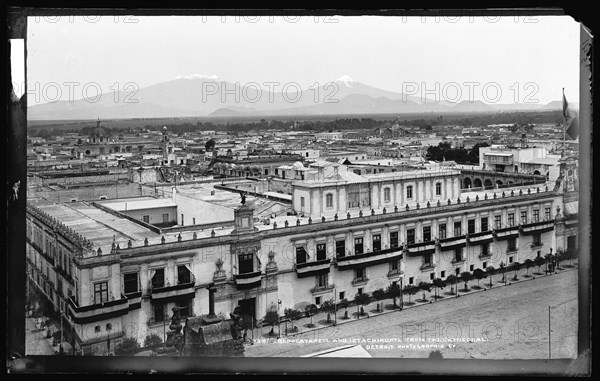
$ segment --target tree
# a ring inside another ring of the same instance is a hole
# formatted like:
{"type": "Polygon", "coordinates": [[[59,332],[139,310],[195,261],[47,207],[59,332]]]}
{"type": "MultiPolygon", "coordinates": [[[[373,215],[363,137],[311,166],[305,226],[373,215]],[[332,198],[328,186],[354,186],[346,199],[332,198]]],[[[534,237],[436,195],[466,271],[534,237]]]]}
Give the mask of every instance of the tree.
{"type": "Polygon", "coordinates": [[[538,273],[540,273],[541,269],[541,265],[542,267],[545,263],[545,259],[543,257],[539,256],[540,257],[536,257],[534,261],[535,261],[535,264],[538,268],[538,273]]]}
{"type": "Polygon", "coordinates": [[[560,264],[565,258],[565,252],[563,251],[559,251],[561,252],[556,252],[555,258],[556,260],[556,265],[559,270],[560,268],[560,264]]]}
{"type": "Polygon", "coordinates": [[[401,297],[402,293],[402,291],[399,286],[398,283],[392,283],[387,287],[386,292],[388,296],[388,297],[392,298],[394,308],[397,308],[396,299],[397,298],[401,297]]]}
{"type": "Polygon", "coordinates": [[[246,341],[247,331],[253,328],[253,318],[249,315],[245,314],[241,316],[240,324],[241,328],[243,331],[243,341],[246,341]]]}
{"type": "Polygon", "coordinates": [[[364,313],[364,306],[368,305],[370,301],[370,297],[365,293],[357,293],[355,296],[354,301],[357,306],[357,318],[361,315],[365,314],[364,313]],[[359,306],[360,307],[360,311],[358,311],[359,306]]]}
{"type": "Polygon", "coordinates": [[[418,291],[419,290],[416,286],[408,284],[404,288],[403,293],[405,293],[409,295],[409,300],[408,304],[412,304],[411,299],[411,295],[415,295],[418,291]]]}
{"type": "Polygon", "coordinates": [[[553,261],[555,256],[549,253],[545,257],[547,267],[546,268],[546,272],[548,273],[553,271],[552,266],[553,261]]]}
{"type": "Polygon", "coordinates": [[[302,317],[302,313],[299,311],[295,309],[291,308],[286,308],[284,311],[284,315],[291,321],[292,325],[292,331],[296,331],[296,327],[294,325],[294,321],[298,320],[302,317]]]}
{"type": "Polygon", "coordinates": [[[478,290],[480,288],[479,283],[480,280],[486,277],[486,272],[479,268],[478,268],[473,271],[473,275],[477,280],[477,286],[478,290]]]}
{"type": "Polygon", "coordinates": [[[267,311],[267,312],[265,316],[262,321],[263,321],[263,324],[267,325],[271,325],[271,330],[269,334],[274,336],[274,325],[279,324],[279,316],[276,309],[272,308],[267,311]]]}
{"type": "Polygon", "coordinates": [[[511,269],[514,270],[514,275],[513,280],[518,280],[517,273],[517,272],[521,267],[521,263],[517,261],[516,261],[512,263],[511,269]]]}
{"type": "Polygon", "coordinates": [[[214,139],[210,138],[205,144],[205,150],[206,152],[213,151],[215,147],[216,144],[214,139]]]}
{"type": "Polygon", "coordinates": [[[377,301],[377,311],[380,312],[380,301],[386,298],[386,293],[381,287],[373,292],[373,296],[377,301]]]}
{"type": "Polygon", "coordinates": [[[422,290],[423,291],[422,298],[423,301],[426,301],[425,291],[430,292],[431,290],[431,284],[426,282],[421,281],[417,286],[418,290],[422,290]]]}
{"type": "Polygon", "coordinates": [[[330,315],[331,313],[335,313],[335,303],[333,299],[329,299],[331,300],[324,301],[321,306],[321,310],[326,312],[327,314],[327,323],[331,323],[331,319],[330,315]]]}
{"type": "Polygon", "coordinates": [[[134,338],[132,337],[125,337],[122,341],[122,342],[117,345],[115,349],[115,354],[119,355],[124,354],[128,354],[133,351],[140,348],[139,342],[134,338]]]}
{"type": "Polygon", "coordinates": [[[460,277],[462,281],[463,281],[465,286],[464,289],[465,292],[469,290],[468,287],[468,282],[472,280],[474,278],[472,274],[470,272],[466,271],[464,272],[462,272],[460,277]]]}
{"type": "Polygon", "coordinates": [[[502,283],[503,281],[506,285],[506,275],[505,277],[506,269],[506,264],[505,266],[504,262],[500,262],[499,267],[499,269],[502,273],[502,283]]]}
{"type": "Polygon", "coordinates": [[[529,273],[529,269],[535,265],[535,262],[531,259],[527,259],[524,261],[524,265],[527,271],[526,276],[527,277],[529,277],[528,271],[529,273]]]}
{"type": "Polygon", "coordinates": [[[155,346],[159,346],[163,342],[162,338],[158,335],[154,333],[151,333],[145,337],[144,343],[144,347],[155,346]]]}
{"type": "Polygon", "coordinates": [[[314,326],[313,325],[312,320],[313,316],[316,312],[318,309],[318,307],[314,304],[310,304],[305,307],[305,312],[307,317],[310,317],[310,327],[314,326]]]}
{"type": "MultiPolygon", "coordinates": [[[[450,293],[453,294],[454,294],[453,286],[458,282],[458,279],[453,273],[446,278],[446,283],[450,285],[451,286],[451,290],[450,293]]],[[[456,292],[458,291],[457,289],[456,292]]]]}
{"type": "Polygon", "coordinates": [[[349,306],[349,302],[348,300],[344,298],[338,304],[340,308],[344,308],[345,312],[344,317],[344,319],[348,319],[348,315],[347,308],[349,306]]]}
{"type": "Polygon", "coordinates": [[[435,286],[435,291],[436,293],[435,298],[437,299],[439,295],[439,290],[444,288],[445,286],[445,282],[440,278],[435,278],[433,281],[433,285],[435,286]]]}

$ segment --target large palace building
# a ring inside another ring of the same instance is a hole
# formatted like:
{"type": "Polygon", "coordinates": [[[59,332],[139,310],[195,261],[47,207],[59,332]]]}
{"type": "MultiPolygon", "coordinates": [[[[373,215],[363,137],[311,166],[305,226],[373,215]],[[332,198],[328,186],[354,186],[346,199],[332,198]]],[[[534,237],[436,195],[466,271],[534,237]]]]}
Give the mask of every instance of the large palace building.
{"type": "Polygon", "coordinates": [[[234,224],[204,228],[199,224],[184,226],[167,234],[150,224],[93,202],[53,203],[43,199],[29,199],[27,211],[27,255],[30,286],[38,288],[65,317],[75,333],[77,351],[84,354],[107,354],[107,337],[115,344],[128,335],[142,341],[151,332],[162,335],[174,306],[184,307],[182,316],[197,316],[208,313],[210,289],[214,289],[214,307],[217,314],[227,316],[236,307],[260,320],[273,305],[281,312],[302,302],[320,304],[328,300],[353,299],[357,293],[369,293],[395,282],[414,285],[476,269],[511,264],[577,246],[577,160],[566,158],[560,161],[561,176],[555,181],[526,186],[460,189],[460,170],[384,173],[360,176],[337,166],[316,169],[293,183],[292,215],[276,217],[265,223],[255,219],[253,206],[243,201],[234,211],[234,224]]]}

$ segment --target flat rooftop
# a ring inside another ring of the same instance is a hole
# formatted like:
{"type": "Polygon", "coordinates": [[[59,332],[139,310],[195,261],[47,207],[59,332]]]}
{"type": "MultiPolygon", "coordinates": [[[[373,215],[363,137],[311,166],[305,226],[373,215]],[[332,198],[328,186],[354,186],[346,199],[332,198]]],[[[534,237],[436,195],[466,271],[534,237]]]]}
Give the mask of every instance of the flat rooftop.
{"type": "MultiPolygon", "coordinates": [[[[126,218],[119,217],[96,207],[87,202],[73,202],[56,204],[44,199],[33,199],[29,198],[27,203],[38,208],[92,242],[94,251],[101,247],[103,254],[109,254],[113,241],[122,248],[126,248],[130,239],[134,248],[144,246],[144,240],[148,239],[149,245],[160,244],[163,235],[147,228],[126,218]]],[[[191,240],[195,231],[198,238],[210,237],[213,228],[199,229],[190,227],[190,229],[179,232],[171,232],[164,235],[166,242],[176,242],[180,233],[183,240],[191,240]]],[[[215,227],[214,231],[217,236],[229,235],[234,227],[215,227]]]]}
{"type": "Polygon", "coordinates": [[[118,199],[107,201],[100,201],[96,203],[117,211],[127,211],[138,210],[153,209],[171,207],[177,207],[177,204],[170,198],[137,197],[133,198],[118,199]]]}

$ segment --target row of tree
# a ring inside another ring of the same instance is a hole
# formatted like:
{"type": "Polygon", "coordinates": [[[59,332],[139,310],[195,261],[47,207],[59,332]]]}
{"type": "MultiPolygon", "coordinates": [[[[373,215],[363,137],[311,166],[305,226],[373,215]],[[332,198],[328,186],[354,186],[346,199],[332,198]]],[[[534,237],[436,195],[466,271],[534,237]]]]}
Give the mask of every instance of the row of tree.
{"type": "MultiPolygon", "coordinates": [[[[393,308],[398,308],[396,300],[406,294],[409,299],[408,303],[412,304],[410,297],[423,290],[422,302],[426,300],[425,293],[434,290],[434,299],[440,298],[439,291],[443,289],[448,285],[451,287],[450,294],[454,295],[458,291],[455,286],[460,283],[464,283],[463,291],[469,291],[468,283],[476,279],[478,284],[472,288],[481,289],[479,285],[481,280],[490,276],[489,286],[492,287],[492,276],[496,274],[502,274],[502,282],[506,282],[506,271],[514,271],[513,280],[518,280],[517,273],[522,267],[527,269],[526,277],[529,277],[529,268],[538,267],[538,274],[543,265],[547,264],[551,272],[554,265],[560,267],[560,263],[565,260],[572,260],[576,258],[576,251],[562,251],[557,253],[525,260],[522,264],[518,262],[514,262],[507,266],[502,261],[497,269],[493,266],[488,266],[483,270],[479,268],[475,269],[471,272],[466,271],[458,275],[451,274],[445,279],[435,278],[431,283],[421,282],[417,285],[406,285],[402,290],[397,283],[392,283],[385,290],[381,288],[373,291],[372,297],[365,293],[356,294],[352,301],[345,299],[336,304],[333,299],[324,302],[320,308],[313,304],[307,304],[303,311],[292,308],[285,308],[284,317],[292,323],[292,330],[297,330],[293,323],[305,316],[312,318],[308,326],[313,326],[312,316],[321,311],[327,313],[327,323],[331,323],[331,315],[338,309],[345,309],[344,319],[348,318],[347,308],[351,305],[357,306],[357,318],[366,314],[363,307],[371,303],[374,298],[377,302],[377,312],[381,311],[381,301],[388,298],[393,300],[393,308]]],[[[263,325],[271,325],[271,334],[274,334],[274,326],[279,324],[280,318],[276,309],[271,308],[263,319],[263,325]]]]}

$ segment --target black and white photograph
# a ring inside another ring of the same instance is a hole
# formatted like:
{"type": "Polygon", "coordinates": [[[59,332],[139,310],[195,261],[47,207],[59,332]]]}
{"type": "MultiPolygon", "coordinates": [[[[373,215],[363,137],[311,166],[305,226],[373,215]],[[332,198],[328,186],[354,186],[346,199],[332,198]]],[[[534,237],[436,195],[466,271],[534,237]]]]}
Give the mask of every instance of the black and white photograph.
{"type": "Polygon", "coordinates": [[[7,372],[12,373],[114,372],[153,373],[310,373],[591,375],[591,114],[593,30],[561,9],[496,11],[389,11],[158,10],[34,9],[14,10],[8,38],[7,201],[7,372]]]}

